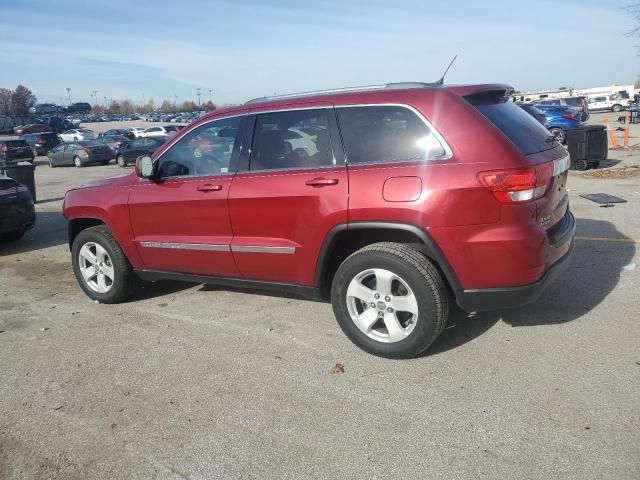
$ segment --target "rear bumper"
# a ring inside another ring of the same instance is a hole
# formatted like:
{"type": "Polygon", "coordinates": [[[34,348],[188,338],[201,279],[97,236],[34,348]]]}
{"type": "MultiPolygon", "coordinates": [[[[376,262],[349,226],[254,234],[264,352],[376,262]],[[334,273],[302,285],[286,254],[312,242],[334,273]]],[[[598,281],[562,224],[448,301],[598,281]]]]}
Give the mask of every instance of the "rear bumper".
{"type": "Polygon", "coordinates": [[[545,289],[568,267],[575,243],[575,217],[568,211],[562,228],[554,234],[550,241],[552,248],[567,249],[566,253],[548,268],[539,280],[523,286],[498,288],[476,289],[463,290],[456,293],[457,304],[465,311],[486,311],[527,305],[537,300],[545,289]]]}
{"type": "Polygon", "coordinates": [[[24,229],[26,230],[31,228],[35,225],[36,219],[34,207],[33,203],[29,194],[19,194],[18,201],[7,205],[0,205],[0,234],[24,229]]]}

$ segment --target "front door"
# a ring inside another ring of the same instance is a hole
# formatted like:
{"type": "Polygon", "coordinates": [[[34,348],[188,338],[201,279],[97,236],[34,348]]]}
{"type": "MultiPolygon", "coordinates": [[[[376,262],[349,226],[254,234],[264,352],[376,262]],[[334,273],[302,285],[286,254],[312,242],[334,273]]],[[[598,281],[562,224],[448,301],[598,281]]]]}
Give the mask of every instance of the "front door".
{"type": "Polygon", "coordinates": [[[333,153],[330,131],[336,126],[331,108],[319,108],[257,114],[249,167],[236,175],[232,183],[229,201],[234,236],[231,247],[237,265],[241,273],[248,279],[299,284],[313,286],[317,259],[323,242],[328,232],[334,225],[347,222],[348,178],[343,156],[333,153]]]}
{"type": "Polygon", "coordinates": [[[240,276],[230,250],[232,235],[228,204],[228,194],[242,150],[240,130],[241,116],[207,123],[184,136],[161,155],[154,164],[158,180],[138,179],[138,183],[132,188],[129,200],[130,215],[136,244],[147,269],[183,273],[235,277],[240,276]],[[207,136],[209,148],[205,148],[199,138],[207,136]],[[217,135],[222,130],[233,133],[224,137],[217,135]]]}

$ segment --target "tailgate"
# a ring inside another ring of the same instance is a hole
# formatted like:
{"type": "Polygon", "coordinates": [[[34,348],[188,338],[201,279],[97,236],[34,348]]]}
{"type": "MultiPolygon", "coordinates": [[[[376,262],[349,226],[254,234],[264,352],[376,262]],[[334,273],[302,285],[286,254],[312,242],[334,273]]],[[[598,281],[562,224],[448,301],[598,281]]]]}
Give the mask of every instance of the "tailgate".
{"type": "Polygon", "coordinates": [[[553,176],[544,196],[535,201],[536,207],[536,217],[539,223],[547,229],[552,227],[563,218],[568,208],[567,181],[570,162],[569,155],[564,147],[558,146],[554,149],[527,156],[531,165],[535,165],[553,162],[553,176]]]}

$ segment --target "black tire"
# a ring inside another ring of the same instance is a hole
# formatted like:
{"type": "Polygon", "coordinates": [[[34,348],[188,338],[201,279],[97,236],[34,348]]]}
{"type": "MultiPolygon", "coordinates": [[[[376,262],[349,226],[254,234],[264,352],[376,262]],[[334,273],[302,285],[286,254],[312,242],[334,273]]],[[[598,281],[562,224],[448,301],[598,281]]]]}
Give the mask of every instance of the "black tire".
{"type": "Polygon", "coordinates": [[[566,133],[564,129],[556,127],[553,127],[548,130],[557,137],[558,141],[562,144],[564,144],[566,140],[566,133]]]}
{"type": "Polygon", "coordinates": [[[16,241],[21,239],[24,235],[26,231],[24,228],[22,229],[13,231],[5,233],[3,237],[4,240],[9,241],[16,241]]]}
{"type": "Polygon", "coordinates": [[[121,155],[117,157],[117,164],[121,167],[126,167],[128,164],[126,158],[123,156],[121,155]]]}
{"type": "Polygon", "coordinates": [[[346,259],[339,267],[333,279],[331,295],[333,310],[339,325],[348,338],[358,347],[371,354],[382,357],[399,359],[416,357],[430,346],[444,329],[449,315],[449,294],[443,278],[435,266],[430,260],[415,249],[402,244],[384,242],[372,244],[357,251],[346,259]],[[402,278],[413,291],[418,303],[418,315],[412,331],[402,340],[392,343],[384,343],[371,338],[364,333],[356,326],[349,313],[346,294],[349,283],[360,273],[371,268],[380,268],[388,270],[402,278]]]}
{"type": "Polygon", "coordinates": [[[618,104],[614,104],[612,107],[612,111],[617,113],[618,112],[622,111],[623,109],[622,105],[618,104]]]}
{"type": "Polygon", "coordinates": [[[101,303],[110,304],[123,302],[130,296],[139,282],[138,278],[115,239],[105,225],[88,228],[80,232],[75,239],[72,246],[72,263],[75,276],[81,288],[88,297],[101,303]],[[100,293],[91,289],[85,281],[80,270],[79,253],[82,247],[89,241],[100,245],[106,250],[110,258],[114,271],[113,283],[110,290],[105,293],[100,293]]]}
{"type": "Polygon", "coordinates": [[[587,170],[589,167],[588,161],[584,159],[580,159],[575,161],[575,166],[576,170],[583,171],[587,170]]]}
{"type": "Polygon", "coordinates": [[[75,156],[73,159],[75,167],[82,168],[84,165],[80,157],[75,156]]]}

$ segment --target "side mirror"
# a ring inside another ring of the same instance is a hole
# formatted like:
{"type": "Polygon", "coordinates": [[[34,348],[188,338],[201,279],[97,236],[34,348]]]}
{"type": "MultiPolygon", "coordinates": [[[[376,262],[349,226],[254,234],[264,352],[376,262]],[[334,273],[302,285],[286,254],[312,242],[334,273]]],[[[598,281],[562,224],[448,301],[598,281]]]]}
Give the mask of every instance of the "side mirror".
{"type": "Polygon", "coordinates": [[[145,178],[149,179],[154,177],[154,173],[153,162],[150,156],[141,156],[136,159],[135,166],[135,171],[138,177],[145,178]]]}

